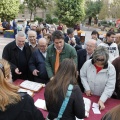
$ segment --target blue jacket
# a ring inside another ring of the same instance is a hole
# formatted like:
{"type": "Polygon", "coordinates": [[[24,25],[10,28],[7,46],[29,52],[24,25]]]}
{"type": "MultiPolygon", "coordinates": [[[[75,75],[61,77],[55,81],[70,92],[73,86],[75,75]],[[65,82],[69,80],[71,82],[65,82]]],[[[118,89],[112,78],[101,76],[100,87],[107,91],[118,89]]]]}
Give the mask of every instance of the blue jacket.
{"type": "Polygon", "coordinates": [[[86,49],[81,49],[77,51],[78,64],[78,70],[79,72],[81,68],[86,61],[87,52],[86,49]]]}
{"type": "Polygon", "coordinates": [[[31,72],[33,72],[35,68],[36,69],[39,71],[37,78],[35,75],[34,77],[34,81],[37,82],[43,83],[47,83],[49,79],[47,73],[45,66],[45,58],[42,53],[41,53],[39,49],[36,49],[33,53],[29,61],[29,68],[31,72]]]}

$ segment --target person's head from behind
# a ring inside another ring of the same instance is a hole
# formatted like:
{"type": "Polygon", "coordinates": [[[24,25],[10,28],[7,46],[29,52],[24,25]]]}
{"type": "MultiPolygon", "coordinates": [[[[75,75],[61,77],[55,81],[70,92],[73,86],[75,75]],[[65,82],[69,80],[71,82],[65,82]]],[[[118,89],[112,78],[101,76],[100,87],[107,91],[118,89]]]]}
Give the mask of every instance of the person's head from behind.
{"type": "Polygon", "coordinates": [[[35,24],[34,24],[32,25],[31,26],[31,30],[36,31],[36,27],[37,28],[35,24]]]}
{"type": "Polygon", "coordinates": [[[107,64],[108,62],[109,57],[109,53],[106,47],[100,46],[98,46],[94,52],[93,55],[93,60],[95,64],[99,66],[103,65],[103,66],[107,64]]]}
{"type": "Polygon", "coordinates": [[[44,36],[47,32],[47,28],[42,28],[42,33],[44,36]]]}
{"type": "Polygon", "coordinates": [[[26,38],[26,36],[24,32],[23,31],[19,31],[16,35],[15,37],[16,39],[16,45],[21,48],[24,47],[25,42],[26,38]]]}
{"type": "Polygon", "coordinates": [[[28,36],[29,42],[33,45],[37,44],[36,43],[36,39],[37,35],[35,31],[31,30],[28,31],[28,36]]]}
{"type": "Polygon", "coordinates": [[[27,25],[29,25],[29,23],[31,22],[27,21],[27,25]]]}
{"type": "Polygon", "coordinates": [[[4,19],[4,22],[6,22],[6,19],[4,19]]]}
{"type": "Polygon", "coordinates": [[[45,93],[48,97],[47,96],[49,103],[50,104],[51,104],[58,101],[60,93],[61,95],[61,96],[65,97],[67,90],[69,84],[71,84],[75,85],[77,82],[77,73],[76,64],[75,64],[73,59],[69,59],[67,58],[65,59],[61,62],[57,72],[54,77],[47,85],[46,89],[46,93],[45,93]],[[58,94],[59,92],[59,96],[58,94]]]}
{"type": "Polygon", "coordinates": [[[110,27],[109,32],[115,32],[114,29],[115,28],[111,28],[110,27]]]}
{"type": "Polygon", "coordinates": [[[113,43],[115,39],[115,33],[110,31],[110,33],[109,31],[106,35],[106,39],[108,43],[113,43]]]}
{"type": "Polygon", "coordinates": [[[48,44],[46,39],[44,38],[40,38],[38,42],[38,47],[41,52],[44,53],[46,52],[48,44]]]}
{"type": "Polygon", "coordinates": [[[10,67],[9,63],[5,60],[4,59],[0,59],[0,110],[5,111],[7,106],[10,104],[14,104],[18,102],[19,100],[20,102],[20,97],[17,93],[18,89],[19,89],[18,87],[13,85],[11,82],[12,79],[10,67]]]}
{"type": "Polygon", "coordinates": [[[72,28],[68,28],[67,31],[67,35],[70,37],[68,38],[73,38],[74,36],[74,29],[72,28]]]}
{"type": "Polygon", "coordinates": [[[97,45],[97,44],[96,40],[92,39],[88,40],[85,44],[85,48],[87,52],[89,55],[93,54],[95,49],[96,49],[97,45]]]}
{"type": "Polygon", "coordinates": [[[99,37],[99,33],[95,30],[93,31],[92,31],[91,35],[92,39],[97,40],[99,37]]]}
{"type": "Polygon", "coordinates": [[[38,36],[40,33],[41,35],[42,29],[40,27],[37,27],[36,31],[38,36]]]}
{"type": "Polygon", "coordinates": [[[117,106],[113,108],[105,114],[101,120],[119,120],[120,118],[120,105],[117,106]]]}
{"type": "Polygon", "coordinates": [[[115,42],[116,44],[120,44],[120,33],[119,33],[115,35],[115,42]]]}
{"type": "Polygon", "coordinates": [[[64,46],[64,36],[62,32],[58,30],[57,30],[55,31],[54,31],[52,35],[52,39],[54,43],[54,47],[55,46],[57,50],[62,50],[64,46]]]}

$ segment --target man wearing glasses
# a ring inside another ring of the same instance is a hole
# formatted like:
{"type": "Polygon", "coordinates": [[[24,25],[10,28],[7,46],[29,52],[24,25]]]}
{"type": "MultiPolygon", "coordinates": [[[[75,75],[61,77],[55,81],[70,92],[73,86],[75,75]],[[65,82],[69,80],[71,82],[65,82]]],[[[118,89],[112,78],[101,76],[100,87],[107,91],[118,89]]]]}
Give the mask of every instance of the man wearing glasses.
{"type": "Polygon", "coordinates": [[[38,42],[38,49],[35,50],[32,55],[29,62],[29,68],[32,73],[34,77],[34,80],[35,82],[44,83],[46,84],[47,83],[49,79],[48,78],[47,72],[45,66],[45,62],[47,51],[46,53],[47,47],[47,40],[44,38],[40,38],[38,42]]]}
{"type": "MultiPolygon", "coordinates": [[[[78,65],[78,70],[79,72],[81,68],[85,62],[91,58],[92,58],[92,53],[93,55],[95,48],[96,50],[97,44],[96,40],[92,39],[91,39],[89,40],[85,43],[85,49],[81,49],[77,51],[78,65]]],[[[84,91],[84,89],[82,83],[81,85],[81,80],[79,75],[78,78],[78,82],[80,87],[82,91],[83,93],[84,91]]]]}

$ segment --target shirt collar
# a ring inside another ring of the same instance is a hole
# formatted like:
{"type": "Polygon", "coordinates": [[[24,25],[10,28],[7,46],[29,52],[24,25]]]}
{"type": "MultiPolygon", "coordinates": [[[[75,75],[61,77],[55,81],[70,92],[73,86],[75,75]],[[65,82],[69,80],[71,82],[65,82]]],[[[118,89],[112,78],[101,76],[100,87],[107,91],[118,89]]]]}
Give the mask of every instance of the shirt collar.
{"type": "Polygon", "coordinates": [[[29,41],[29,46],[32,46],[33,48],[36,47],[38,43],[37,44],[37,41],[35,45],[32,45],[29,41]]]}
{"type": "Polygon", "coordinates": [[[23,50],[24,46],[22,47],[17,46],[19,45],[15,45],[21,50],[23,50]]]}

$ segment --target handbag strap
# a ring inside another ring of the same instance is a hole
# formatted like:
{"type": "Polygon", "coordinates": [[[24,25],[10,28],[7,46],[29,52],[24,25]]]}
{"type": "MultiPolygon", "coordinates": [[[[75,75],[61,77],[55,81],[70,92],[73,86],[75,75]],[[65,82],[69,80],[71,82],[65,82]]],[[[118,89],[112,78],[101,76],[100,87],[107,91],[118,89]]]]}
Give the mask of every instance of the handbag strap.
{"type": "Polygon", "coordinates": [[[73,89],[73,85],[71,84],[69,84],[68,88],[65,99],[64,100],[61,107],[57,118],[55,119],[60,120],[58,119],[62,118],[62,116],[64,112],[69,101],[69,99],[71,95],[73,89]]]}

